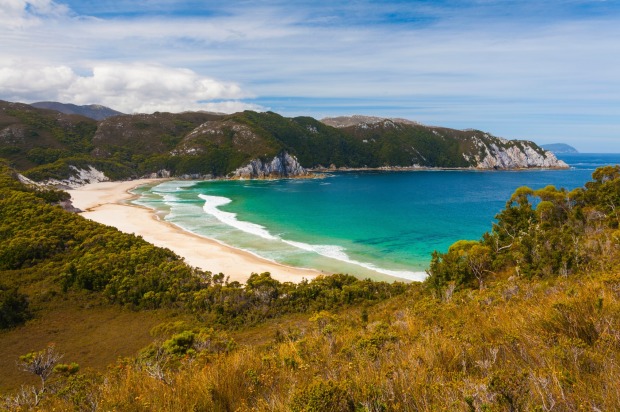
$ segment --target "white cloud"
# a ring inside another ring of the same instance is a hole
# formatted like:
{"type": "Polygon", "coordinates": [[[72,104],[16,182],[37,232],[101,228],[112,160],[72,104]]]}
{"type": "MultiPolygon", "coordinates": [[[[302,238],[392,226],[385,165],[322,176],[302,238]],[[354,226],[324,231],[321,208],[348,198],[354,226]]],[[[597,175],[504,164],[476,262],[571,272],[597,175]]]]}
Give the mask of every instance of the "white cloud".
{"type": "Polygon", "coordinates": [[[77,77],[71,68],[64,66],[48,66],[34,67],[31,63],[23,61],[14,61],[11,65],[2,67],[0,65],[0,89],[4,95],[10,97],[45,96],[51,94],[56,94],[60,90],[67,88],[75,81],[77,77]]]}
{"type": "Polygon", "coordinates": [[[492,131],[507,137],[527,137],[527,129],[541,129],[553,119],[573,118],[577,112],[583,124],[595,125],[602,110],[617,118],[619,103],[620,29],[617,13],[558,17],[548,10],[565,8],[565,1],[546,8],[548,16],[537,12],[538,2],[529,2],[516,17],[502,13],[510,6],[488,1],[461,14],[460,8],[403,2],[385,3],[336,1],[333,11],[326,3],[303,2],[292,6],[287,2],[221,2],[212,7],[209,2],[157,1],[73,1],[79,11],[99,9],[99,17],[78,16],[49,0],[24,1],[0,0],[0,98],[11,100],[60,100],[82,104],[98,102],[123,111],[192,110],[199,108],[228,111],[253,107],[239,101],[248,96],[247,89],[267,101],[279,102],[277,110],[286,115],[289,98],[300,114],[316,115],[320,99],[342,103],[324,110],[351,112],[363,107],[435,124],[482,128],[492,124],[492,131]],[[411,19],[394,24],[375,21],[373,17],[387,14],[411,19]],[[8,26],[11,18],[31,25],[8,26]],[[193,13],[194,5],[200,11],[216,8],[214,13],[193,13]],[[184,13],[168,13],[180,5],[184,13]],[[416,17],[432,16],[417,24],[416,17]],[[38,64],[27,63],[36,57],[38,64]]]}
{"type": "Polygon", "coordinates": [[[180,68],[172,68],[158,65],[109,63],[99,64],[92,68],[92,75],[79,75],[67,66],[34,66],[24,62],[6,67],[0,67],[0,89],[4,94],[21,101],[52,100],[77,104],[102,104],[123,112],[137,112],[203,110],[228,112],[249,109],[260,109],[259,106],[239,102],[238,99],[249,97],[238,85],[219,81],[199,75],[192,70],[180,68]]]}
{"type": "Polygon", "coordinates": [[[59,4],[51,0],[0,0],[0,24],[6,28],[12,29],[21,28],[27,28],[41,23],[42,19],[51,18],[56,18],[67,15],[69,10],[65,5],[59,4]]]}

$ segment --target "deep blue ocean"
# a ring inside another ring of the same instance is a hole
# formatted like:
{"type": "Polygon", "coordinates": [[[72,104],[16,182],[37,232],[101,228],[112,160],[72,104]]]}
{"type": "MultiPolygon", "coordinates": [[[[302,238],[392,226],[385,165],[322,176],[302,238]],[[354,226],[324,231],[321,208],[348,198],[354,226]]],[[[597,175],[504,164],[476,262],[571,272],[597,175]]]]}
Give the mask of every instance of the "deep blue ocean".
{"type": "Polygon", "coordinates": [[[156,210],[160,217],[189,231],[288,265],[312,268],[329,273],[348,273],[359,277],[388,280],[399,278],[423,280],[433,250],[446,251],[453,242],[462,239],[478,239],[491,228],[494,218],[517,187],[526,186],[536,189],[550,185],[571,189],[584,186],[597,166],[620,163],[620,154],[567,154],[558,156],[572,167],[567,170],[484,171],[464,171],[348,172],[330,173],[319,179],[307,179],[260,181],[168,181],[152,187],[145,187],[135,190],[140,196],[136,203],[156,210]]]}

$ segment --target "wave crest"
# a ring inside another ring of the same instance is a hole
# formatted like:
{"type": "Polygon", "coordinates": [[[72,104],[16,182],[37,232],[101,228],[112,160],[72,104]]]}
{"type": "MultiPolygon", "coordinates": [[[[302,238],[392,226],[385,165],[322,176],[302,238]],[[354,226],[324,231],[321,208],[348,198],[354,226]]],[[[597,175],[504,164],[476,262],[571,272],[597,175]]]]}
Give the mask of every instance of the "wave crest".
{"type": "Polygon", "coordinates": [[[240,230],[247,233],[271,240],[278,240],[296,248],[315,253],[325,257],[361,267],[393,277],[417,281],[421,281],[425,279],[427,275],[425,272],[416,272],[384,269],[373,264],[359,261],[350,258],[343,247],[335,245],[316,245],[293,241],[284,239],[278,236],[273,235],[264,227],[254,223],[237,220],[237,213],[226,212],[217,208],[230,203],[231,199],[225,197],[200,194],[198,196],[205,201],[203,209],[206,213],[213,216],[222,223],[240,230]]]}
{"type": "Polygon", "coordinates": [[[256,235],[263,238],[271,240],[276,240],[280,238],[273,235],[262,226],[254,223],[238,220],[236,213],[222,211],[217,207],[225,205],[231,202],[231,199],[224,197],[199,194],[198,196],[205,201],[203,208],[205,212],[213,216],[221,222],[225,224],[245,232],[256,235]]]}

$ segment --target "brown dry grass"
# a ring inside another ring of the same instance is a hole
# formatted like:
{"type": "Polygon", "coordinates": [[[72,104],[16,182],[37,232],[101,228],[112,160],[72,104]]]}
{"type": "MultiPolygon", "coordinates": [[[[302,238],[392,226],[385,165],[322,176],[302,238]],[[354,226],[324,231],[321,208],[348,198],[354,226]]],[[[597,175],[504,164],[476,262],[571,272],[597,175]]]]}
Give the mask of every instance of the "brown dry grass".
{"type": "MultiPolygon", "coordinates": [[[[329,316],[323,313],[322,320],[298,323],[300,331],[259,347],[240,345],[233,353],[184,358],[177,369],[168,370],[168,385],[147,375],[141,363],[125,363],[110,370],[104,383],[95,389],[101,410],[143,410],[276,411],[299,410],[318,411],[330,405],[338,405],[334,410],[348,410],[347,404],[364,411],[461,410],[557,410],[620,410],[620,289],[620,273],[592,278],[587,277],[538,281],[515,279],[497,282],[485,290],[468,290],[456,293],[449,302],[439,301],[416,291],[371,308],[367,326],[361,319],[361,310],[352,309],[329,316]]],[[[46,405],[60,409],[72,407],[67,401],[56,399],[46,405]]],[[[252,338],[258,343],[264,343],[257,335],[252,338]]]]}
{"type": "Polygon", "coordinates": [[[34,383],[30,376],[17,368],[16,362],[20,355],[43,349],[50,343],[55,343],[57,350],[64,355],[63,362],[77,362],[83,370],[90,368],[102,371],[119,357],[134,356],[138,350],[150,343],[153,339],[148,332],[157,324],[174,319],[180,319],[174,311],[166,310],[136,312],[116,306],[98,304],[90,301],[88,296],[69,295],[69,299],[55,299],[40,304],[41,310],[37,312],[37,317],[21,327],[0,333],[0,393],[18,389],[22,383],[34,383]]]}

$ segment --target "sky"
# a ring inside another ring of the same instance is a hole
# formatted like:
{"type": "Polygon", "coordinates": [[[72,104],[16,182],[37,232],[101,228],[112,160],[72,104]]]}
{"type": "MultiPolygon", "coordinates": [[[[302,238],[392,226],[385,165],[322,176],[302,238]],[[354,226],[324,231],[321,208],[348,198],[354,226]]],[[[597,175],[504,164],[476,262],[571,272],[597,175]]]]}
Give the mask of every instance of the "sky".
{"type": "Polygon", "coordinates": [[[426,124],[463,129],[472,128],[510,139],[527,139],[540,144],[561,142],[570,144],[583,152],[620,152],[620,0],[399,0],[381,1],[359,0],[237,0],[218,1],[176,0],[0,0],[0,99],[19,102],[54,101],[78,104],[101,104],[126,113],[201,110],[229,113],[244,110],[274,111],[285,116],[323,117],[358,114],[406,118],[426,124]]]}

